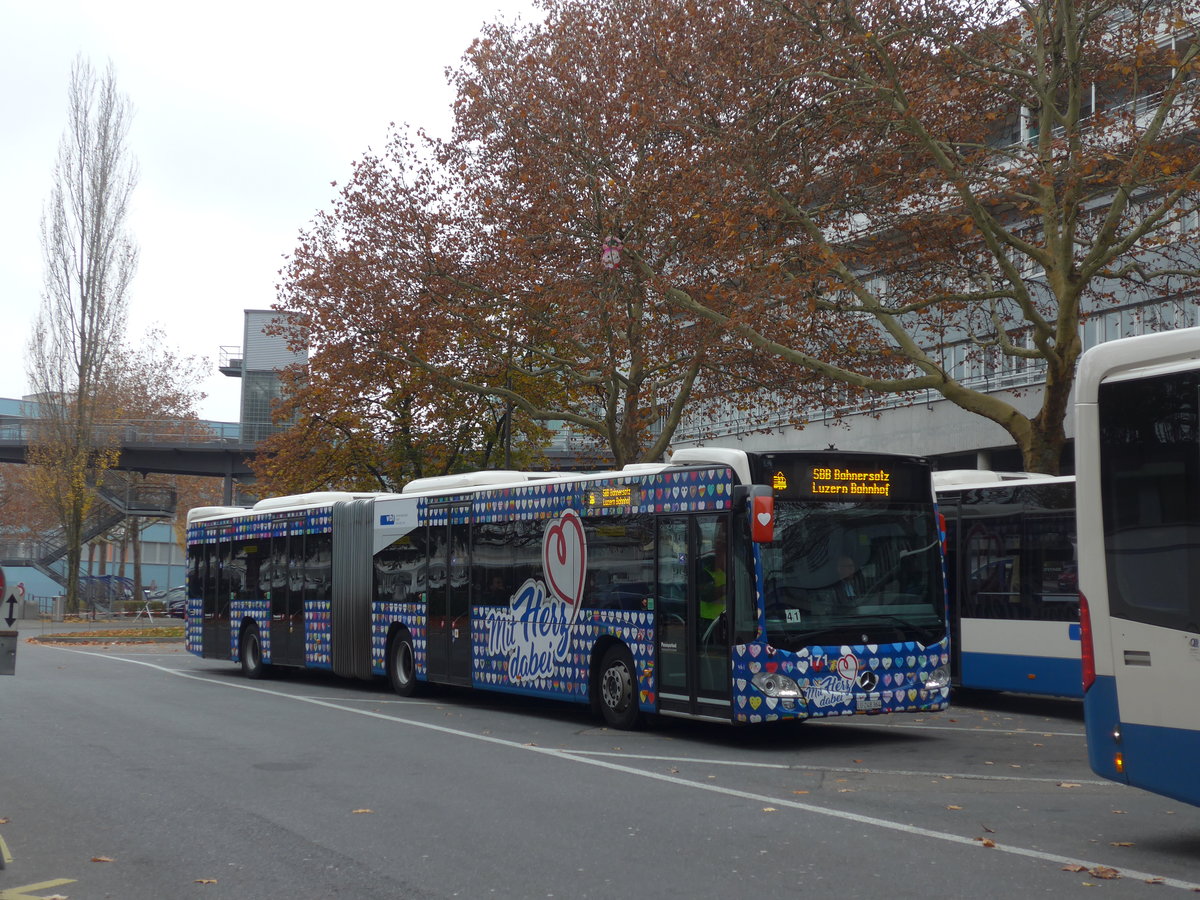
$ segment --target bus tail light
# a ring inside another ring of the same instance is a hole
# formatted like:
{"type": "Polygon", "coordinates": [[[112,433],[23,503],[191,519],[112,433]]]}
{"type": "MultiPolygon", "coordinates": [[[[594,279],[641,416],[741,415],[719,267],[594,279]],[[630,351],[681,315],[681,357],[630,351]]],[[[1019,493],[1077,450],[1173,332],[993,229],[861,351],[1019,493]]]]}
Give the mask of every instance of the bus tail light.
{"type": "Polygon", "coordinates": [[[1082,685],[1084,694],[1091,688],[1096,679],[1095,656],[1093,644],[1093,635],[1090,620],[1090,615],[1086,597],[1080,591],[1079,598],[1080,632],[1082,673],[1082,685]]]}

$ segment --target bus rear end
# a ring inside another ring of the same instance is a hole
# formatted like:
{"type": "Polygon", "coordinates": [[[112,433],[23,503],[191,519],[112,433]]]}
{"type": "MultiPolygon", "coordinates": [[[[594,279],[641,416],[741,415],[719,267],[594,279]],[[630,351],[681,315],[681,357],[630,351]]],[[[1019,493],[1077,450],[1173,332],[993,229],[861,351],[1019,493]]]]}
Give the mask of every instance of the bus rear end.
{"type": "Polygon", "coordinates": [[[1200,803],[1200,703],[1196,700],[1200,685],[1200,419],[1200,328],[1110,342],[1088,352],[1081,363],[1076,411],[1079,557],[1084,619],[1085,714],[1091,765],[1097,774],[1191,803],[1200,803]]]}

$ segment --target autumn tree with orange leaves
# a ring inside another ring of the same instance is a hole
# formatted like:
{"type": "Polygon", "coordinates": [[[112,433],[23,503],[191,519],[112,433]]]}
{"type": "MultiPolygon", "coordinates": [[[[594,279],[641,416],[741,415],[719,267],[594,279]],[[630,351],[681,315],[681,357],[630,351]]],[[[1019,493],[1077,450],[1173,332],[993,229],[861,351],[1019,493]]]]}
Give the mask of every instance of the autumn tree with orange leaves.
{"type": "MultiPolygon", "coordinates": [[[[722,174],[695,169],[679,151],[679,133],[629,102],[652,88],[656,66],[636,33],[622,39],[587,19],[551,19],[542,27],[491,26],[472,47],[454,80],[458,93],[455,133],[449,142],[411,141],[398,130],[384,151],[362,159],[331,210],[319,215],[285,270],[278,306],[302,312],[313,349],[303,409],[320,409],[322,433],[348,436],[337,445],[353,455],[363,446],[347,438],[382,397],[430,406],[474,396],[495,414],[499,403],[532,438],[531,423],[559,423],[593,439],[617,464],[662,458],[685,410],[752,403],[764,396],[786,396],[794,410],[803,410],[813,380],[803,370],[755,351],[702,318],[681,311],[666,298],[660,280],[626,258],[626,246],[644,257],[650,250],[688,289],[715,302],[736,296],[742,246],[713,243],[719,230],[689,198],[713,191],[722,174]]],[[[805,348],[831,339],[801,317],[791,317],[789,340],[805,348]]],[[[435,415],[410,433],[438,435],[435,415]]]]}
{"type": "Polygon", "coordinates": [[[412,478],[501,465],[506,459],[530,460],[526,446],[542,447],[546,431],[528,418],[515,416],[506,401],[477,392],[465,393],[447,386],[448,378],[470,378],[482,383],[513,384],[518,373],[500,370],[492,354],[498,321],[475,323],[457,310],[455,282],[471,278],[461,238],[448,228],[436,206],[437,187],[409,181],[399,137],[389,147],[402,155],[396,158],[368,155],[359,164],[331,210],[319,214],[285,269],[280,304],[293,314],[271,328],[308,348],[308,365],[285,372],[285,399],[276,414],[295,423],[263,444],[253,466],[260,491],[293,492],[325,488],[389,490],[412,478]]]}
{"type": "Polygon", "coordinates": [[[751,344],[835,382],[902,396],[928,390],[1005,428],[1031,471],[1058,472],[1066,439],[1064,426],[1085,324],[1119,304],[1146,303],[1147,327],[1172,327],[1179,319],[1200,274],[1194,230],[1200,158],[1200,119],[1195,86],[1197,5],[1172,1],[1141,4],[1093,0],[1018,2],[859,0],[749,0],[726,4],[641,0],[604,4],[589,2],[555,4],[600,15],[614,35],[637,32],[653,45],[661,80],[672,87],[653,115],[678,127],[693,166],[720,171],[731,187],[696,198],[725,226],[719,240],[741,245],[743,269],[728,279],[738,290],[734,302],[715,304],[682,282],[653,251],[630,246],[629,257],[682,310],[730,329],[751,344]],[[848,342],[877,345],[895,367],[884,377],[790,342],[777,317],[816,309],[842,322],[848,342]],[[1038,411],[1023,413],[1019,397],[987,391],[979,374],[997,375],[1033,364],[1045,370],[1038,411]]]}
{"type": "Polygon", "coordinates": [[[531,421],[559,420],[599,436],[619,463],[661,457],[685,412],[694,420],[733,410],[751,431],[765,402],[799,425],[825,392],[843,389],[909,398],[930,391],[1006,429],[1032,471],[1058,471],[1082,327],[1116,305],[1142,303],[1168,327],[1175,319],[1156,301],[1187,296],[1200,272],[1195,241],[1179,239],[1193,221],[1198,169],[1194,5],[1173,1],[1143,5],[1096,0],[1022,2],[855,0],[546,0],[544,23],[488,25],[451,77],[458,93],[452,140],[412,144],[398,133],[383,153],[365,156],[331,211],[319,218],[285,272],[280,305],[302,310],[313,322],[314,376],[336,357],[345,411],[374,391],[373,372],[390,365],[414,399],[461,392],[503,401],[531,421]],[[1026,414],[1018,396],[990,391],[987,377],[1033,366],[1045,371],[1038,411],[1026,414]]]}
{"type": "Polygon", "coordinates": [[[384,358],[366,377],[357,358],[340,359],[328,348],[315,366],[284,372],[285,398],[276,412],[294,424],[264,441],[251,465],[257,478],[253,490],[259,494],[296,493],[326,489],[353,490],[394,490],[412,478],[475,469],[542,465],[537,449],[547,443],[548,434],[529,421],[513,424],[517,449],[506,448],[506,439],[511,439],[505,404],[488,398],[442,390],[423,374],[384,358]]]}

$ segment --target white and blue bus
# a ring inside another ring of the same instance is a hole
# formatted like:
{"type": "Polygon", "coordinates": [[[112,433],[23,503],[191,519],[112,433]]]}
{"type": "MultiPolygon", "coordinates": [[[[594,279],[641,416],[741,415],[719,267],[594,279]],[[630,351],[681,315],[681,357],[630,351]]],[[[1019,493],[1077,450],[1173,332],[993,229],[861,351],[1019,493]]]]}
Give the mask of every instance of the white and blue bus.
{"type": "Polygon", "coordinates": [[[949,702],[948,645],[942,551],[929,465],[919,458],[834,452],[753,452],[702,448],[677,451],[669,464],[642,464],[603,474],[483,472],[412,481],[400,494],[324,493],[262,500],[251,509],[206,507],[189,512],[187,649],[203,657],[238,661],[248,677],[260,677],[273,666],[308,667],[357,678],[387,677],[402,696],[433,682],[588,703],[613,727],[629,728],[648,712],[741,724],[823,716],[940,710],[949,702]]]}
{"type": "Polygon", "coordinates": [[[1197,805],[1200,800],[1200,581],[1200,327],[1111,341],[1086,352],[1080,363],[1076,405],[1077,506],[1083,637],[1084,705],[1090,765],[1100,775],[1197,805]]]}
{"type": "Polygon", "coordinates": [[[1082,686],[1074,477],[972,470],[934,472],[939,509],[946,521],[953,685],[971,689],[1005,691],[1070,698],[1082,698],[1082,686]]]}

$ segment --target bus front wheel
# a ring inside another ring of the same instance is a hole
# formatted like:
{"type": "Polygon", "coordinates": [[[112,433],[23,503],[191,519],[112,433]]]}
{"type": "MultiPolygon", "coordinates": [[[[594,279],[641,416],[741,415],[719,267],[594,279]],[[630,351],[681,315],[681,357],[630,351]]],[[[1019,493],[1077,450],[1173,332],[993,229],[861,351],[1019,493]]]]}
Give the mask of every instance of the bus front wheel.
{"type": "Polygon", "coordinates": [[[601,666],[598,686],[601,711],[607,726],[630,731],[638,726],[640,715],[637,699],[636,677],[632,656],[624,646],[614,645],[605,652],[601,666]]]}
{"type": "Polygon", "coordinates": [[[262,679],[266,672],[266,666],[263,661],[261,641],[257,625],[251,623],[243,631],[239,643],[241,667],[245,676],[251,679],[262,679]]]}
{"type": "Polygon", "coordinates": [[[407,697],[414,695],[417,685],[414,651],[410,635],[405,631],[395,635],[392,640],[387,664],[388,676],[392,687],[396,694],[407,697]]]}

